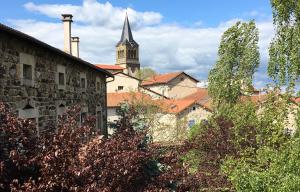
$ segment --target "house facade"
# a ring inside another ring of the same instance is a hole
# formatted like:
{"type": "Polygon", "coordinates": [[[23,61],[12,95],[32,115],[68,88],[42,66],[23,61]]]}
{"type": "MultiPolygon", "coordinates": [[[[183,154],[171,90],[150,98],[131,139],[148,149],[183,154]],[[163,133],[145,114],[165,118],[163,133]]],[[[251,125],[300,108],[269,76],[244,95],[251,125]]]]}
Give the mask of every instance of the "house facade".
{"type": "Polygon", "coordinates": [[[82,123],[87,115],[95,115],[97,120],[96,125],[104,135],[107,133],[106,82],[106,77],[112,77],[111,73],[97,67],[79,58],[79,52],[78,44],[72,45],[74,43],[78,43],[77,37],[72,43],[71,29],[72,15],[63,15],[65,43],[64,52],[32,37],[4,25],[0,24],[0,101],[9,105],[13,112],[17,114],[20,118],[31,119],[36,123],[38,135],[56,128],[58,118],[69,106],[80,105],[81,109],[79,122],[82,123]],[[72,47],[76,50],[71,51],[72,47]]]}
{"type": "Polygon", "coordinates": [[[158,75],[156,75],[148,79],[143,81],[141,85],[145,87],[163,95],[169,98],[176,99],[180,99],[192,94],[196,92],[198,88],[197,86],[198,80],[189,75],[184,72],[172,72],[174,73],[169,73],[158,75]]]}

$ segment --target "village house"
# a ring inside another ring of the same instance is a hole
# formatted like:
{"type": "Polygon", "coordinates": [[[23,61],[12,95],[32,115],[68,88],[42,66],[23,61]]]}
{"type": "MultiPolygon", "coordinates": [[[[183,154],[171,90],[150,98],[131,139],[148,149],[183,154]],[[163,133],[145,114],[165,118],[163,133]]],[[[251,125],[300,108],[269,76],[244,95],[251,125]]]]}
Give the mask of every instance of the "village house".
{"type": "Polygon", "coordinates": [[[198,80],[184,72],[174,72],[172,73],[168,73],[164,74],[156,75],[148,79],[143,81],[141,85],[145,87],[163,95],[169,98],[176,99],[178,99],[183,98],[196,92],[197,92],[198,87],[197,86],[198,80]]]}
{"type": "MultiPolygon", "coordinates": [[[[197,87],[198,80],[184,72],[174,72],[155,75],[145,80],[137,78],[140,69],[139,54],[139,45],[134,41],[127,14],[126,16],[120,41],[116,46],[116,65],[110,65],[96,64],[97,67],[108,70],[113,74],[114,80],[107,83],[107,105],[108,123],[112,124],[119,120],[120,117],[117,112],[122,103],[137,103],[135,102],[145,103],[150,100],[158,106],[159,110],[155,113],[153,121],[150,126],[150,132],[154,142],[179,142],[186,138],[191,127],[209,119],[213,112],[211,97],[209,97],[207,88],[201,88],[197,87]]],[[[247,97],[258,106],[259,112],[261,102],[265,100],[266,96],[262,94],[252,86],[243,88],[243,99],[247,97]]],[[[295,127],[295,119],[291,112],[287,121],[287,127],[295,127]]],[[[113,133],[112,127],[109,126],[109,134],[113,133]]],[[[294,109],[296,105],[292,105],[294,109]]]]}
{"type": "Polygon", "coordinates": [[[81,106],[80,118],[78,119],[79,123],[83,123],[87,115],[95,115],[97,120],[96,123],[97,128],[100,129],[103,134],[107,134],[107,119],[106,82],[108,77],[113,77],[111,73],[79,58],[79,37],[71,37],[71,31],[72,15],[64,14],[62,18],[64,29],[64,51],[60,50],[30,36],[0,23],[0,101],[8,104],[11,108],[20,118],[31,119],[36,123],[38,135],[55,128],[58,117],[70,106],[77,105],[81,106]]]}
{"type": "MultiPolygon", "coordinates": [[[[121,104],[127,102],[131,103],[135,101],[145,102],[145,99],[156,101],[156,104],[163,108],[157,113],[155,121],[159,123],[155,127],[159,127],[160,131],[156,130],[153,134],[155,141],[161,140],[161,135],[167,135],[168,129],[161,133],[161,128],[165,126],[170,130],[179,130],[179,125],[186,131],[193,125],[204,119],[207,119],[211,113],[210,109],[205,105],[207,100],[207,89],[201,89],[197,87],[198,80],[183,72],[167,73],[168,74],[157,75],[143,81],[137,78],[140,69],[139,54],[139,46],[133,38],[128,17],[127,15],[126,15],[120,41],[116,44],[116,64],[112,65],[96,64],[97,67],[110,71],[114,75],[114,80],[107,83],[107,104],[108,124],[110,125],[114,123],[120,118],[117,112],[121,104]]],[[[109,125],[109,134],[113,133],[113,131],[109,125]]]]}

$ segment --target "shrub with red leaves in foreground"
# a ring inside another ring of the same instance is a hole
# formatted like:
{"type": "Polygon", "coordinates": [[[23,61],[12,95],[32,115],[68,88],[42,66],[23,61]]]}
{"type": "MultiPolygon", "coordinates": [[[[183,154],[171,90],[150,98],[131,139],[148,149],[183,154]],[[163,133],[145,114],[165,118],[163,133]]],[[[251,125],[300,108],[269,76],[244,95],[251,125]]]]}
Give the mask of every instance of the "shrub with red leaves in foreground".
{"type": "MultiPolygon", "coordinates": [[[[71,109],[66,115],[65,121],[61,120],[56,132],[38,137],[35,136],[34,127],[29,121],[22,120],[17,118],[10,113],[5,105],[0,104],[0,153],[0,191],[47,191],[51,192],[62,191],[87,191],[91,192],[96,191],[106,192],[139,191],[168,191],[172,190],[181,191],[194,191],[196,183],[189,177],[186,170],[179,160],[182,154],[185,150],[185,146],[168,148],[160,146],[154,146],[146,141],[146,133],[142,131],[135,131],[129,127],[121,126],[124,127],[110,138],[106,139],[96,130],[91,125],[94,118],[89,119],[86,125],[78,126],[76,119],[79,109],[75,108],[71,109]]],[[[130,124],[126,123],[126,126],[130,126],[130,124]]]]}

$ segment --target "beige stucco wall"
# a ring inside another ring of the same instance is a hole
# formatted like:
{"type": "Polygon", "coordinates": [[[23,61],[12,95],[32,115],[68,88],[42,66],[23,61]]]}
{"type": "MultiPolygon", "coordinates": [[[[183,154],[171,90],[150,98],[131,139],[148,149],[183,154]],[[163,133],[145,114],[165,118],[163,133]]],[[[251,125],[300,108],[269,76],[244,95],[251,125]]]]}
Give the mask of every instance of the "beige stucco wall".
{"type": "Polygon", "coordinates": [[[156,122],[150,130],[151,130],[151,134],[154,142],[180,142],[184,140],[187,136],[190,129],[188,124],[190,120],[195,120],[195,124],[199,124],[202,120],[207,120],[212,114],[211,112],[206,110],[199,105],[198,104],[194,104],[179,114],[159,114],[158,113],[156,122]]]}
{"type": "Polygon", "coordinates": [[[153,142],[175,142],[177,137],[177,118],[175,114],[157,114],[157,116],[156,120],[150,128],[150,134],[153,140],[153,142]]]}
{"type": "Polygon", "coordinates": [[[146,87],[167,97],[171,98],[178,99],[185,97],[192,94],[196,92],[198,88],[197,87],[197,82],[196,82],[187,76],[183,74],[181,74],[181,75],[171,81],[167,84],[164,84],[150,85],[146,87]]]}
{"type": "Polygon", "coordinates": [[[137,91],[138,89],[139,84],[139,80],[132,78],[129,77],[121,73],[118,74],[113,77],[115,77],[114,81],[107,83],[107,92],[109,93],[122,92],[137,91]],[[118,91],[118,86],[122,86],[124,87],[123,90],[118,91]]]}
{"type": "Polygon", "coordinates": [[[187,128],[188,126],[188,122],[191,120],[195,120],[195,123],[198,124],[203,120],[207,120],[212,114],[213,113],[203,108],[198,104],[194,104],[179,114],[178,117],[181,120],[185,120],[187,128]]]}
{"type": "Polygon", "coordinates": [[[181,74],[181,75],[174,79],[169,83],[169,92],[168,94],[170,98],[182,98],[187,96],[197,91],[197,82],[196,82],[187,76],[183,74],[181,74]]]}
{"type": "Polygon", "coordinates": [[[111,108],[107,108],[107,114],[108,130],[108,134],[110,135],[114,133],[114,131],[109,125],[110,123],[114,123],[120,119],[120,117],[121,116],[117,115],[117,108],[113,107],[111,108]]]}
{"type": "Polygon", "coordinates": [[[155,85],[147,86],[147,88],[151,89],[151,90],[167,97],[169,97],[169,86],[160,84],[159,85],[155,85]]]}
{"type": "Polygon", "coordinates": [[[156,100],[157,99],[164,99],[164,97],[163,96],[158,94],[159,93],[155,93],[146,89],[142,88],[144,87],[139,87],[139,92],[145,93],[145,94],[149,95],[152,99],[156,100]]]}

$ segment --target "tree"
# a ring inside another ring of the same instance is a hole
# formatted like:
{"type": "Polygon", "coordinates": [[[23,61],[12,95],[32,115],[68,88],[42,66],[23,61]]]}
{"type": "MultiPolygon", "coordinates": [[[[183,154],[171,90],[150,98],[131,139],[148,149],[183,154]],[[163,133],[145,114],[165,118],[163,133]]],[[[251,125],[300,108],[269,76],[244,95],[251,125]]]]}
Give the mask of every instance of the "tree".
{"type": "Polygon", "coordinates": [[[193,178],[189,178],[186,170],[180,162],[181,150],[167,150],[162,146],[155,146],[145,141],[146,133],[142,130],[130,128],[137,123],[128,118],[135,118],[136,112],[132,107],[129,113],[133,113],[125,116],[126,120],[120,120],[124,125],[120,124],[122,129],[106,140],[92,125],[95,118],[89,116],[83,125],[78,126],[77,119],[80,110],[77,106],[71,109],[59,121],[59,125],[56,131],[43,136],[37,137],[33,130],[34,126],[28,121],[16,118],[13,114],[11,114],[6,106],[0,103],[0,191],[24,191],[28,192],[47,191],[52,192],[61,191],[68,192],[87,191],[91,192],[102,191],[108,192],[113,191],[121,192],[126,191],[168,191],[172,190],[181,191],[191,191],[195,185],[193,178]]]}
{"type": "Polygon", "coordinates": [[[36,135],[35,128],[33,122],[26,120],[19,119],[14,116],[5,104],[0,103],[0,191],[9,191],[10,185],[14,180],[18,180],[21,184],[25,181],[30,178],[37,179],[37,172],[36,155],[39,150],[38,139],[36,135]]]}
{"type": "Polygon", "coordinates": [[[209,82],[208,89],[210,95],[213,99],[215,106],[218,108],[223,105],[228,104],[230,105],[236,103],[243,91],[248,88],[251,87],[254,74],[259,65],[259,61],[258,38],[258,29],[257,29],[254,21],[250,21],[249,23],[238,22],[227,30],[223,34],[219,48],[218,54],[219,58],[214,68],[210,71],[208,79],[209,82]]]}
{"type": "Polygon", "coordinates": [[[251,157],[241,158],[237,161],[236,159],[230,158],[225,161],[224,172],[226,172],[228,176],[234,187],[235,191],[250,191],[252,192],[269,191],[292,192],[300,190],[300,171],[299,167],[300,157],[300,142],[299,138],[292,138],[291,140],[281,146],[277,149],[265,146],[260,148],[256,151],[256,155],[251,157]]]}
{"type": "Polygon", "coordinates": [[[138,74],[137,73],[137,78],[142,79],[140,80],[144,80],[157,74],[158,73],[154,70],[150,68],[141,68],[138,74]]]}
{"type": "Polygon", "coordinates": [[[268,66],[268,74],[275,82],[277,86],[287,85],[290,92],[295,86],[295,84],[299,77],[300,73],[300,12],[300,2],[297,0],[271,0],[271,2],[273,13],[273,22],[275,26],[276,30],[276,34],[272,41],[270,46],[269,53],[270,58],[268,66]]]}

